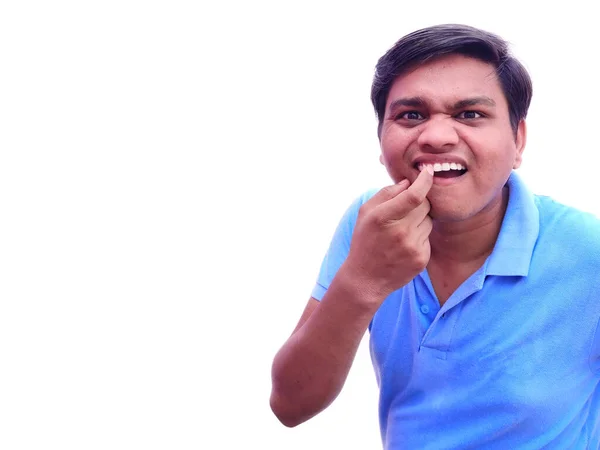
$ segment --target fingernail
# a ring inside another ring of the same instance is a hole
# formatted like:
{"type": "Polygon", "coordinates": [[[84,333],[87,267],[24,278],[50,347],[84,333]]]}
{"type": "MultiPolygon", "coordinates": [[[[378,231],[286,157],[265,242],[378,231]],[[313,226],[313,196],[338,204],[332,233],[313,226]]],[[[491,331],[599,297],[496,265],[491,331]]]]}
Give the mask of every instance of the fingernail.
{"type": "Polygon", "coordinates": [[[426,165],[426,170],[432,175],[434,175],[434,170],[432,165],[426,165]]]}

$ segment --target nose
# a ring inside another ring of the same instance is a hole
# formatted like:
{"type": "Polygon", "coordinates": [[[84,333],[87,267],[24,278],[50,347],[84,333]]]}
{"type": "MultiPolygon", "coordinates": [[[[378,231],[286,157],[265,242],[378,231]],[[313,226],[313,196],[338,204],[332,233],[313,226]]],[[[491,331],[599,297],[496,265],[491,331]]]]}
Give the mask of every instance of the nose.
{"type": "Polygon", "coordinates": [[[425,150],[434,151],[444,151],[450,149],[458,143],[459,138],[453,123],[452,118],[446,117],[442,117],[440,118],[431,118],[424,124],[421,132],[417,140],[418,144],[425,150]]]}

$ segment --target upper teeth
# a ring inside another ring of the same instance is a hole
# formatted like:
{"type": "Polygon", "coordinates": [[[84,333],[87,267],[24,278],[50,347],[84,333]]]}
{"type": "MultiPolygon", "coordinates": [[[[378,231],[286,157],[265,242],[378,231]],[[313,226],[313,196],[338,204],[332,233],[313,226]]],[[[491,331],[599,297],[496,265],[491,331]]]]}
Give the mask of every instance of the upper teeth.
{"type": "Polygon", "coordinates": [[[436,172],[446,171],[453,170],[465,170],[466,168],[459,163],[453,163],[455,162],[450,163],[444,162],[446,163],[425,164],[423,163],[419,164],[419,169],[420,171],[424,170],[427,166],[432,166],[435,173],[436,172]]]}

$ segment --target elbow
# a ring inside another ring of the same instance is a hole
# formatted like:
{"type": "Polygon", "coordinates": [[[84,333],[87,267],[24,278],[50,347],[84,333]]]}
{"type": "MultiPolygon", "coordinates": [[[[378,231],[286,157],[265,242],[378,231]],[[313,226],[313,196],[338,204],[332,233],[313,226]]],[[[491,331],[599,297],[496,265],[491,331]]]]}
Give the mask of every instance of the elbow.
{"type": "Polygon", "coordinates": [[[303,418],[298,414],[293,409],[286,406],[285,402],[282,401],[281,397],[277,396],[275,392],[272,392],[270,399],[270,406],[272,411],[279,421],[285,426],[289,428],[293,428],[309,419],[307,418],[303,418]]]}

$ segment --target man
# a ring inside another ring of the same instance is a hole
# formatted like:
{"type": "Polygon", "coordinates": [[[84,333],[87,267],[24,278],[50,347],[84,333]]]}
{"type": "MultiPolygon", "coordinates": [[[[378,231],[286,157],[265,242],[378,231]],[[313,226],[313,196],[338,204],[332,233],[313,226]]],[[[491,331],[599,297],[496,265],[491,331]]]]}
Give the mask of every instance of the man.
{"type": "Polygon", "coordinates": [[[514,170],[520,166],[526,139],[525,119],[532,95],[531,81],[524,67],[510,55],[505,42],[495,35],[468,26],[446,25],[424,29],[405,36],[378,61],[371,97],[379,120],[380,159],[395,184],[360,197],[348,210],[336,230],[311,297],[299,323],[274,360],[271,408],[284,424],[291,427],[309,419],[331,404],[342,388],[363,334],[369,329],[371,354],[380,390],[379,414],[382,440],[385,449],[583,449],[600,448],[600,274],[600,222],[592,216],[530,193],[514,170]]]}

